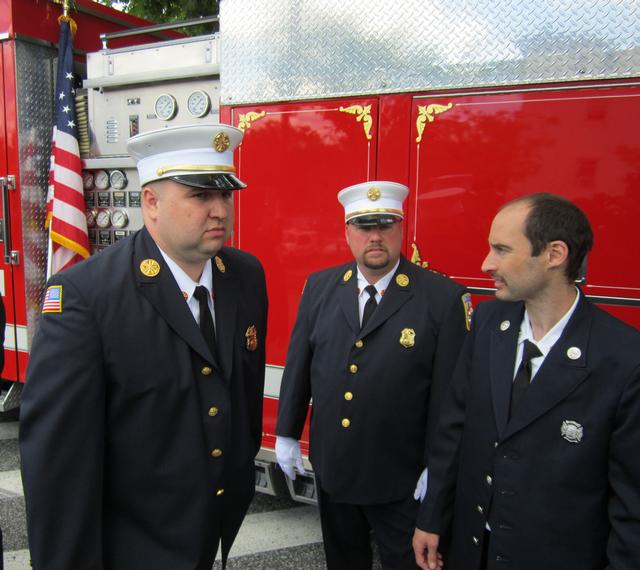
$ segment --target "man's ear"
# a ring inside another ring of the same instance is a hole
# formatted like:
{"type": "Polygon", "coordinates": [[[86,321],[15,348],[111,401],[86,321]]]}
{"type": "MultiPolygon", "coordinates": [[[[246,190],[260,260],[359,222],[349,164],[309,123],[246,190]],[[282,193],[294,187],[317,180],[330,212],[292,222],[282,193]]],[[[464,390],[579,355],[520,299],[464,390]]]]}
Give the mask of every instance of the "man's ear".
{"type": "Polygon", "coordinates": [[[156,218],[158,205],[159,199],[158,194],[156,189],[151,186],[147,185],[142,188],[142,203],[143,207],[152,220],[156,218]]]}
{"type": "Polygon", "coordinates": [[[546,249],[547,261],[549,267],[559,267],[568,262],[569,249],[566,243],[561,240],[554,240],[548,244],[546,249]]]}

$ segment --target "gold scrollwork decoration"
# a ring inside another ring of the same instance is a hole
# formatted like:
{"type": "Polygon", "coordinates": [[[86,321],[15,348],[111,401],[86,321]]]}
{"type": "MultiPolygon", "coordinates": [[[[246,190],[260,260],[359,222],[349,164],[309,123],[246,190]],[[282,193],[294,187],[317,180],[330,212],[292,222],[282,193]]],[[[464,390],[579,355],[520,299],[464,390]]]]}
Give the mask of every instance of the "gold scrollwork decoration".
{"type": "Polygon", "coordinates": [[[421,142],[426,122],[433,122],[435,119],[435,115],[443,113],[452,109],[454,105],[451,101],[447,105],[433,104],[422,106],[418,106],[418,116],[416,122],[416,126],[418,134],[416,142],[421,142]]]}
{"type": "Polygon", "coordinates": [[[417,244],[414,241],[412,244],[412,249],[413,251],[411,257],[411,262],[419,266],[424,268],[428,268],[430,262],[426,261],[423,261],[420,254],[417,244]]]}
{"type": "Polygon", "coordinates": [[[338,111],[345,113],[356,115],[356,120],[363,123],[364,132],[367,140],[372,140],[371,130],[372,126],[371,105],[363,106],[357,105],[346,107],[340,107],[338,111]]]}
{"type": "Polygon", "coordinates": [[[244,114],[239,114],[239,119],[238,128],[244,132],[247,129],[251,127],[251,123],[262,118],[266,116],[266,111],[257,112],[255,111],[250,111],[244,114]]]}

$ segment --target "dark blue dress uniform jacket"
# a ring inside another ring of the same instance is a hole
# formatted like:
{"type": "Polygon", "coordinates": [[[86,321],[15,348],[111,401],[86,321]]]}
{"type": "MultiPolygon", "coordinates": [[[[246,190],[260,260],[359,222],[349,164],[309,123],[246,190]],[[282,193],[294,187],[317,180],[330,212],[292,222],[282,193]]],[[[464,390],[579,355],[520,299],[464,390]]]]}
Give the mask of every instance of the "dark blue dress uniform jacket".
{"type": "Polygon", "coordinates": [[[379,305],[364,330],[360,331],[357,294],[357,270],[355,262],[310,275],[304,290],[289,347],[280,393],[277,435],[300,438],[311,396],[313,400],[310,440],[310,460],[324,490],[336,501],[357,504],[376,504],[405,499],[412,494],[421,471],[427,463],[430,435],[440,408],[441,398],[449,381],[467,329],[463,287],[444,277],[410,263],[403,257],[379,305]],[[404,274],[408,279],[405,287],[399,284],[395,277],[404,274]],[[407,342],[410,335],[405,329],[413,330],[413,340],[407,342]],[[351,271],[351,277],[345,281],[346,271],[351,271]],[[404,332],[405,345],[400,342],[404,332]]]}
{"type": "Polygon", "coordinates": [[[213,263],[218,361],[214,359],[168,267],[146,228],[86,261],[52,277],[48,285],[62,285],[62,312],[43,314],[32,348],[22,402],[20,440],[30,548],[34,570],[210,570],[220,539],[224,556],[233,541],[254,492],[253,459],[260,445],[267,305],[263,268],[253,256],[225,246],[218,254],[225,271],[213,263]],[[159,275],[147,278],[140,270],[141,261],[154,258],[160,265],[159,275]],[[246,331],[255,325],[257,345],[249,351],[246,331]]]}
{"type": "Polygon", "coordinates": [[[444,566],[449,570],[478,570],[486,520],[491,527],[489,570],[636,570],[640,568],[640,333],[598,308],[582,297],[564,332],[545,359],[510,421],[507,417],[514,369],[516,345],[524,310],[523,304],[494,301],[480,304],[442,415],[430,470],[429,487],[418,520],[418,528],[445,535],[452,526],[452,544],[444,566]]]}

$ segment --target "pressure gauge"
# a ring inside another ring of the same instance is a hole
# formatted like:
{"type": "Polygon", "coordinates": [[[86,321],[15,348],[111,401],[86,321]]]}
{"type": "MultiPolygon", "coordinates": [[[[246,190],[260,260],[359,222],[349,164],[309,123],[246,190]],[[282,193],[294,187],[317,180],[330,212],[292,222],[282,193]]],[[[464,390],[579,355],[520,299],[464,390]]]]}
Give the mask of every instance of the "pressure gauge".
{"type": "Polygon", "coordinates": [[[120,229],[126,227],[129,221],[128,215],[125,210],[121,209],[117,209],[112,212],[111,218],[111,222],[113,226],[120,229]]]}
{"type": "Polygon", "coordinates": [[[177,111],[177,104],[176,100],[172,95],[168,94],[162,94],[157,97],[155,104],[155,112],[158,118],[167,121],[172,119],[175,115],[177,111]]]}
{"type": "Polygon", "coordinates": [[[126,187],[128,182],[127,178],[125,174],[122,170],[114,170],[110,172],[109,179],[111,187],[117,190],[120,190],[126,187]]]}
{"type": "Polygon", "coordinates": [[[96,225],[96,221],[97,211],[94,209],[90,209],[85,212],[86,216],[87,227],[90,228],[94,228],[96,225]]]}
{"type": "Polygon", "coordinates": [[[104,170],[97,170],[94,174],[94,183],[97,188],[101,190],[105,190],[109,188],[110,184],[109,179],[109,174],[104,170]]]}
{"type": "Polygon", "coordinates": [[[96,223],[98,227],[103,228],[108,228],[111,223],[111,215],[109,211],[110,210],[102,209],[98,211],[96,217],[96,223]]]}
{"type": "Polygon", "coordinates": [[[211,102],[207,93],[201,90],[195,90],[188,96],[187,106],[189,113],[194,116],[199,118],[205,116],[209,111],[211,102]]]}
{"type": "Polygon", "coordinates": [[[89,171],[83,171],[82,175],[83,185],[83,189],[86,191],[92,190],[94,187],[94,175],[89,171]]]}

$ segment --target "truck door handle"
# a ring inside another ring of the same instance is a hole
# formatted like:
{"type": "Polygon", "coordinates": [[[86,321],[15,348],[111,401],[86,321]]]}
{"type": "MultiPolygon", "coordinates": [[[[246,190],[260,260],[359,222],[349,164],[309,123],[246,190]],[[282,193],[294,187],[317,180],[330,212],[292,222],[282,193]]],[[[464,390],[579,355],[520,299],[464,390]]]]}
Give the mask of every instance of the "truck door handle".
{"type": "Polygon", "coordinates": [[[2,209],[4,218],[2,221],[2,240],[4,244],[4,263],[8,265],[19,265],[19,252],[12,250],[11,243],[10,221],[9,210],[9,190],[15,190],[15,176],[10,175],[6,177],[0,177],[2,209]]]}

